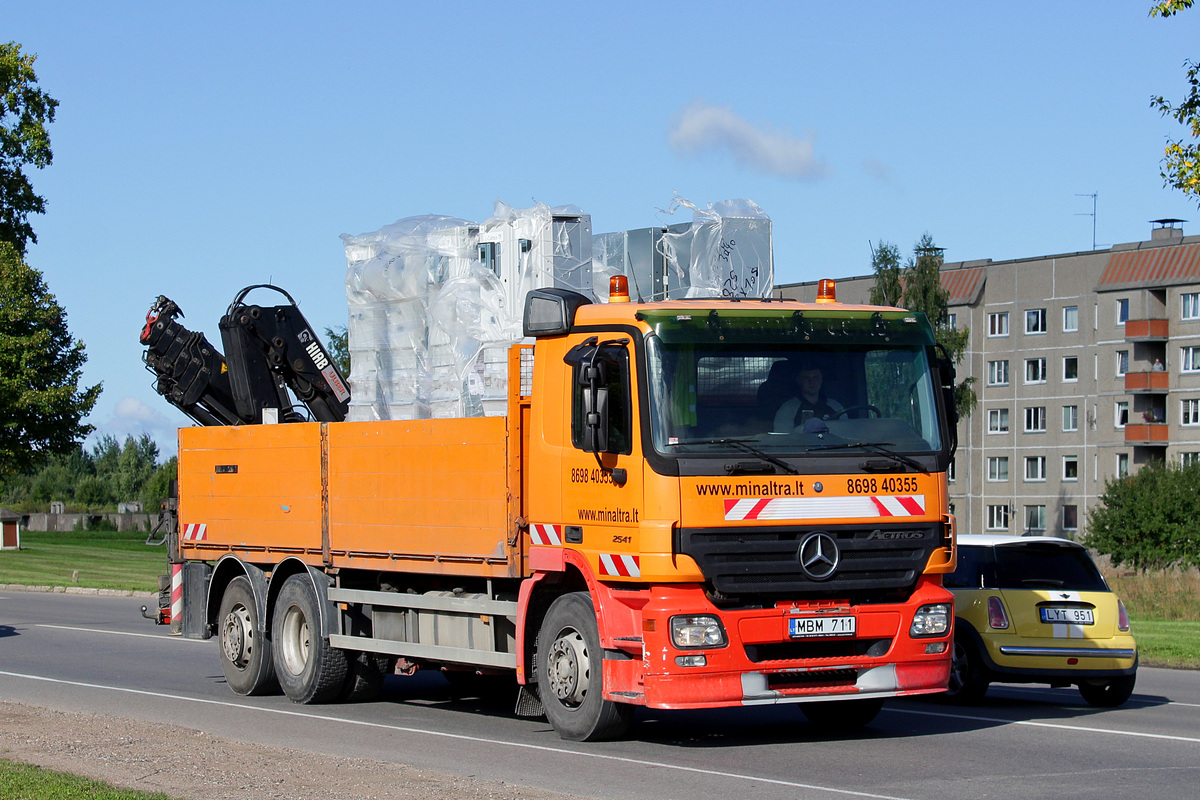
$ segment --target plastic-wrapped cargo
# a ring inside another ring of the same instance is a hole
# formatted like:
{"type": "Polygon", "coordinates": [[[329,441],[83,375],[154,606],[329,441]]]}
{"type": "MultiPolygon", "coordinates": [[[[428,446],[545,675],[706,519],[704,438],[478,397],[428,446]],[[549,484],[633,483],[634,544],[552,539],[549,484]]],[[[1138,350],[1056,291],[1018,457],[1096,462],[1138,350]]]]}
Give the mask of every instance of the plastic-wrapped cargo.
{"type": "Polygon", "coordinates": [[[574,206],[516,209],[497,201],[492,217],[481,225],[453,217],[429,216],[406,218],[373,233],[342,237],[346,247],[352,396],[350,420],[432,418],[506,414],[507,347],[521,339],[524,297],[530,289],[548,286],[568,288],[593,297],[590,217],[574,206]]]}
{"type": "Polygon", "coordinates": [[[593,267],[597,294],[607,293],[600,282],[611,275],[622,274],[629,276],[631,293],[644,300],[679,299],[698,297],[768,297],[773,283],[773,257],[770,219],[754,201],[738,199],[714,203],[703,209],[678,196],[664,213],[673,214],[681,207],[693,210],[692,222],[595,235],[592,246],[596,255],[593,267]]]}

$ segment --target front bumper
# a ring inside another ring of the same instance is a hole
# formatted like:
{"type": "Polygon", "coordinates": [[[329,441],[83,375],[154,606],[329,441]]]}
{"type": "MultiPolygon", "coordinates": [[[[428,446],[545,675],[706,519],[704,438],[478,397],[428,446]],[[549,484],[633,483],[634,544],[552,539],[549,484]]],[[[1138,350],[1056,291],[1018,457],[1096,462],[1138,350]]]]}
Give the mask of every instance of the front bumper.
{"type": "MultiPolygon", "coordinates": [[[[643,630],[642,690],[645,704],[653,708],[678,709],[903,696],[944,691],[949,676],[951,631],[939,637],[912,638],[908,635],[914,612],[922,605],[953,602],[950,594],[934,579],[922,578],[908,602],[851,606],[831,601],[780,603],[768,608],[731,610],[714,607],[699,587],[657,587],[642,612],[643,630]],[[669,618],[678,614],[718,616],[725,628],[728,644],[716,649],[677,649],[670,640],[669,618]],[[788,636],[788,618],[822,613],[855,616],[855,636],[795,639],[788,636]],[[704,655],[704,665],[680,666],[677,657],[704,655]]],[[[629,699],[628,694],[613,694],[611,699],[629,699]]]]}

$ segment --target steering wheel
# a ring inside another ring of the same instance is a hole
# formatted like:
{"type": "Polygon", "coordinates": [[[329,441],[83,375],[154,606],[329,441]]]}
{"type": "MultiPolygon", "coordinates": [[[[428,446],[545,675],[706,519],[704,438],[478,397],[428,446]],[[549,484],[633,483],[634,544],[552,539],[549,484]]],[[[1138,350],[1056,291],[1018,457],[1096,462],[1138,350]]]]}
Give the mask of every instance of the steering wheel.
{"type": "Polygon", "coordinates": [[[843,417],[851,412],[863,410],[868,411],[868,417],[872,414],[877,418],[883,417],[881,410],[876,406],[869,404],[855,406],[841,409],[833,414],[829,419],[835,419],[843,417]]]}

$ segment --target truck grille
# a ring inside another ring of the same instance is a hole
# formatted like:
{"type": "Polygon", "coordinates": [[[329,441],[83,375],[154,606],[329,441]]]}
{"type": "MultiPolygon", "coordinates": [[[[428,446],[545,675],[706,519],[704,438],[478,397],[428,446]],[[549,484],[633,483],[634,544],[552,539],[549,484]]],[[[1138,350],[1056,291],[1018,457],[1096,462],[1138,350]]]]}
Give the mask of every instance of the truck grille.
{"type": "Polygon", "coordinates": [[[812,527],[807,526],[697,529],[681,529],[676,535],[676,552],[693,557],[715,590],[727,596],[765,595],[779,597],[834,597],[854,599],[863,595],[902,592],[912,589],[934,549],[942,545],[942,525],[934,523],[812,527]],[[839,556],[837,567],[829,577],[817,581],[801,568],[800,547],[809,535],[816,532],[826,533],[836,544],[839,556]]]}

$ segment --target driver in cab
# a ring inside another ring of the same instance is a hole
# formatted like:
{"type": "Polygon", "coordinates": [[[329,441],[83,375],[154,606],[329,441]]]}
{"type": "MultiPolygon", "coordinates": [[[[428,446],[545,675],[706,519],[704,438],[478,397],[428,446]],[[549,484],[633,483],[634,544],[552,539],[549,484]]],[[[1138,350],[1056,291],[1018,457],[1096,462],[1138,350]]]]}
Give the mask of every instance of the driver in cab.
{"type": "Polygon", "coordinates": [[[801,361],[793,366],[793,385],[794,395],[783,402],[774,417],[773,430],[787,432],[802,426],[811,419],[829,420],[837,416],[845,409],[838,401],[828,397],[823,391],[823,373],[816,363],[809,361],[801,361]]]}

